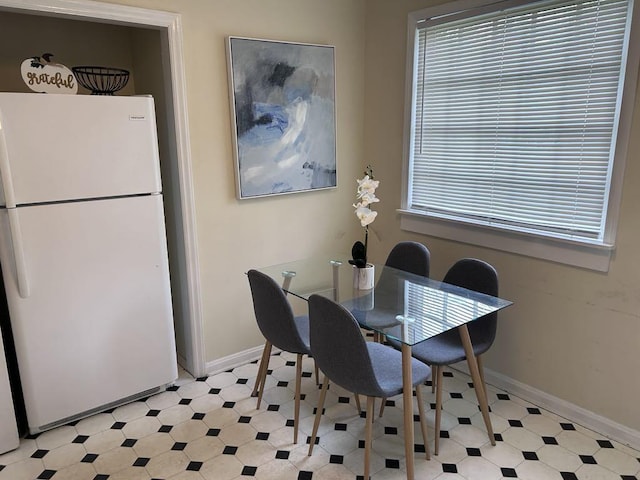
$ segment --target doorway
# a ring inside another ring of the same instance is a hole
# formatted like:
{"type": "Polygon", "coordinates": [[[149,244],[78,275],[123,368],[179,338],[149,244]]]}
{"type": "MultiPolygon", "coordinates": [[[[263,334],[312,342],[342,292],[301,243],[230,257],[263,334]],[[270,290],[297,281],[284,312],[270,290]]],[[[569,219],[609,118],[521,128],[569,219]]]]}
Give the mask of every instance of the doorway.
{"type": "Polygon", "coordinates": [[[176,335],[180,365],[195,377],[206,375],[202,327],[201,293],[199,279],[194,203],[186,101],[186,91],[182,50],[182,28],[179,14],[83,0],[48,0],[44,1],[24,0],[0,0],[0,12],[48,17],[131,27],[136,45],[158,60],[153,68],[140,76],[141,82],[156,98],[163,181],[167,219],[167,234],[169,246],[171,278],[176,335]]]}

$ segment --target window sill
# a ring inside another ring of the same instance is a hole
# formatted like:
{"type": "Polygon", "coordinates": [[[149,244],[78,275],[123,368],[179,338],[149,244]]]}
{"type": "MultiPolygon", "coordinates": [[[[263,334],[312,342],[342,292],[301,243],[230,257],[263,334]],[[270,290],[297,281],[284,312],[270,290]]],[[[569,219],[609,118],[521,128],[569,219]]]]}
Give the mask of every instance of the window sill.
{"type": "Polygon", "coordinates": [[[539,235],[508,231],[496,228],[429,216],[421,212],[399,209],[402,230],[423,234],[455,241],[523,255],[602,272],[608,272],[611,254],[614,248],[612,245],[598,244],[545,237],[539,235]]]}

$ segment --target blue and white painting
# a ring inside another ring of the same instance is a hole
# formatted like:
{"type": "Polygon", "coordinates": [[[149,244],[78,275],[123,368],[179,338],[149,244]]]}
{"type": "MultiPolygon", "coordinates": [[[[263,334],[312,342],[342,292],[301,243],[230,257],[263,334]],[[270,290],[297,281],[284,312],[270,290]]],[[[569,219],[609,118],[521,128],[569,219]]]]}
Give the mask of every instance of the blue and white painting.
{"type": "Polygon", "coordinates": [[[229,53],[235,129],[238,193],[240,199],[270,195],[336,187],[336,154],[334,50],[332,46],[313,45],[229,37],[229,53]]]}

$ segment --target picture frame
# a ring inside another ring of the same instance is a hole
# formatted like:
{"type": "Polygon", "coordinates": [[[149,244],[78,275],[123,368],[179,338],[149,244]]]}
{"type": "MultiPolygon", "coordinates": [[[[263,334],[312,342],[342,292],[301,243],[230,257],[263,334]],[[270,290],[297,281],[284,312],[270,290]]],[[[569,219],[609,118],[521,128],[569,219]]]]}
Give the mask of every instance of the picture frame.
{"type": "Polygon", "coordinates": [[[332,46],[228,36],[227,51],[237,198],[242,199],[337,188],[335,90],[335,52],[332,46]]]}

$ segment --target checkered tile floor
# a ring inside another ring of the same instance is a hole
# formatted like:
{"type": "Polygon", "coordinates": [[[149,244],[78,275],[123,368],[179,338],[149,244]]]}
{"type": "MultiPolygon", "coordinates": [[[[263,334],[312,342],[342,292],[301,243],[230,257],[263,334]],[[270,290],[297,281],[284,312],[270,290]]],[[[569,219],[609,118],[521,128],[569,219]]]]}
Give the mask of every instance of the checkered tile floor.
{"type": "MultiPolygon", "coordinates": [[[[0,456],[0,480],[44,479],[119,480],[157,479],[186,480],[265,479],[334,480],[362,478],[364,421],[355,408],[353,396],[334,385],[329,389],[318,443],[311,457],[307,456],[307,444],[313,422],[313,410],[319,394],[310,359],[305,359],[299,445],[292,444],[293,393],[295,375],[294,356],[284,353],[272,356],[262,409],[256,410],[256,399],[250,397],[258,365],[253,363],[207,378],[192,379],[184,373],[175,386],[162,393],[23,440],[18,450],[0,456]]],[[[489,387],[489,401],[497,445],[492,447],[489,443],[468,376],[450,369],[445,376],[443,427],[440,454],[427,462],[419,452],[425,452],[422,437],[416,427],[416,478],[421,480],[492,479],[515,478],[537,480],[640,480],[640,453],[501,391],[489,387]]],[[[389,399],[382,418],[375,418],[372,465],[373,479],[405,479],[401,397],[389,399]]],[[[433,446],[433,413],[432,409],[428,414],[430,442],[433,446]]],[[[424,387],[425,400],[434,401],[430,387],[424,387]]]]}

